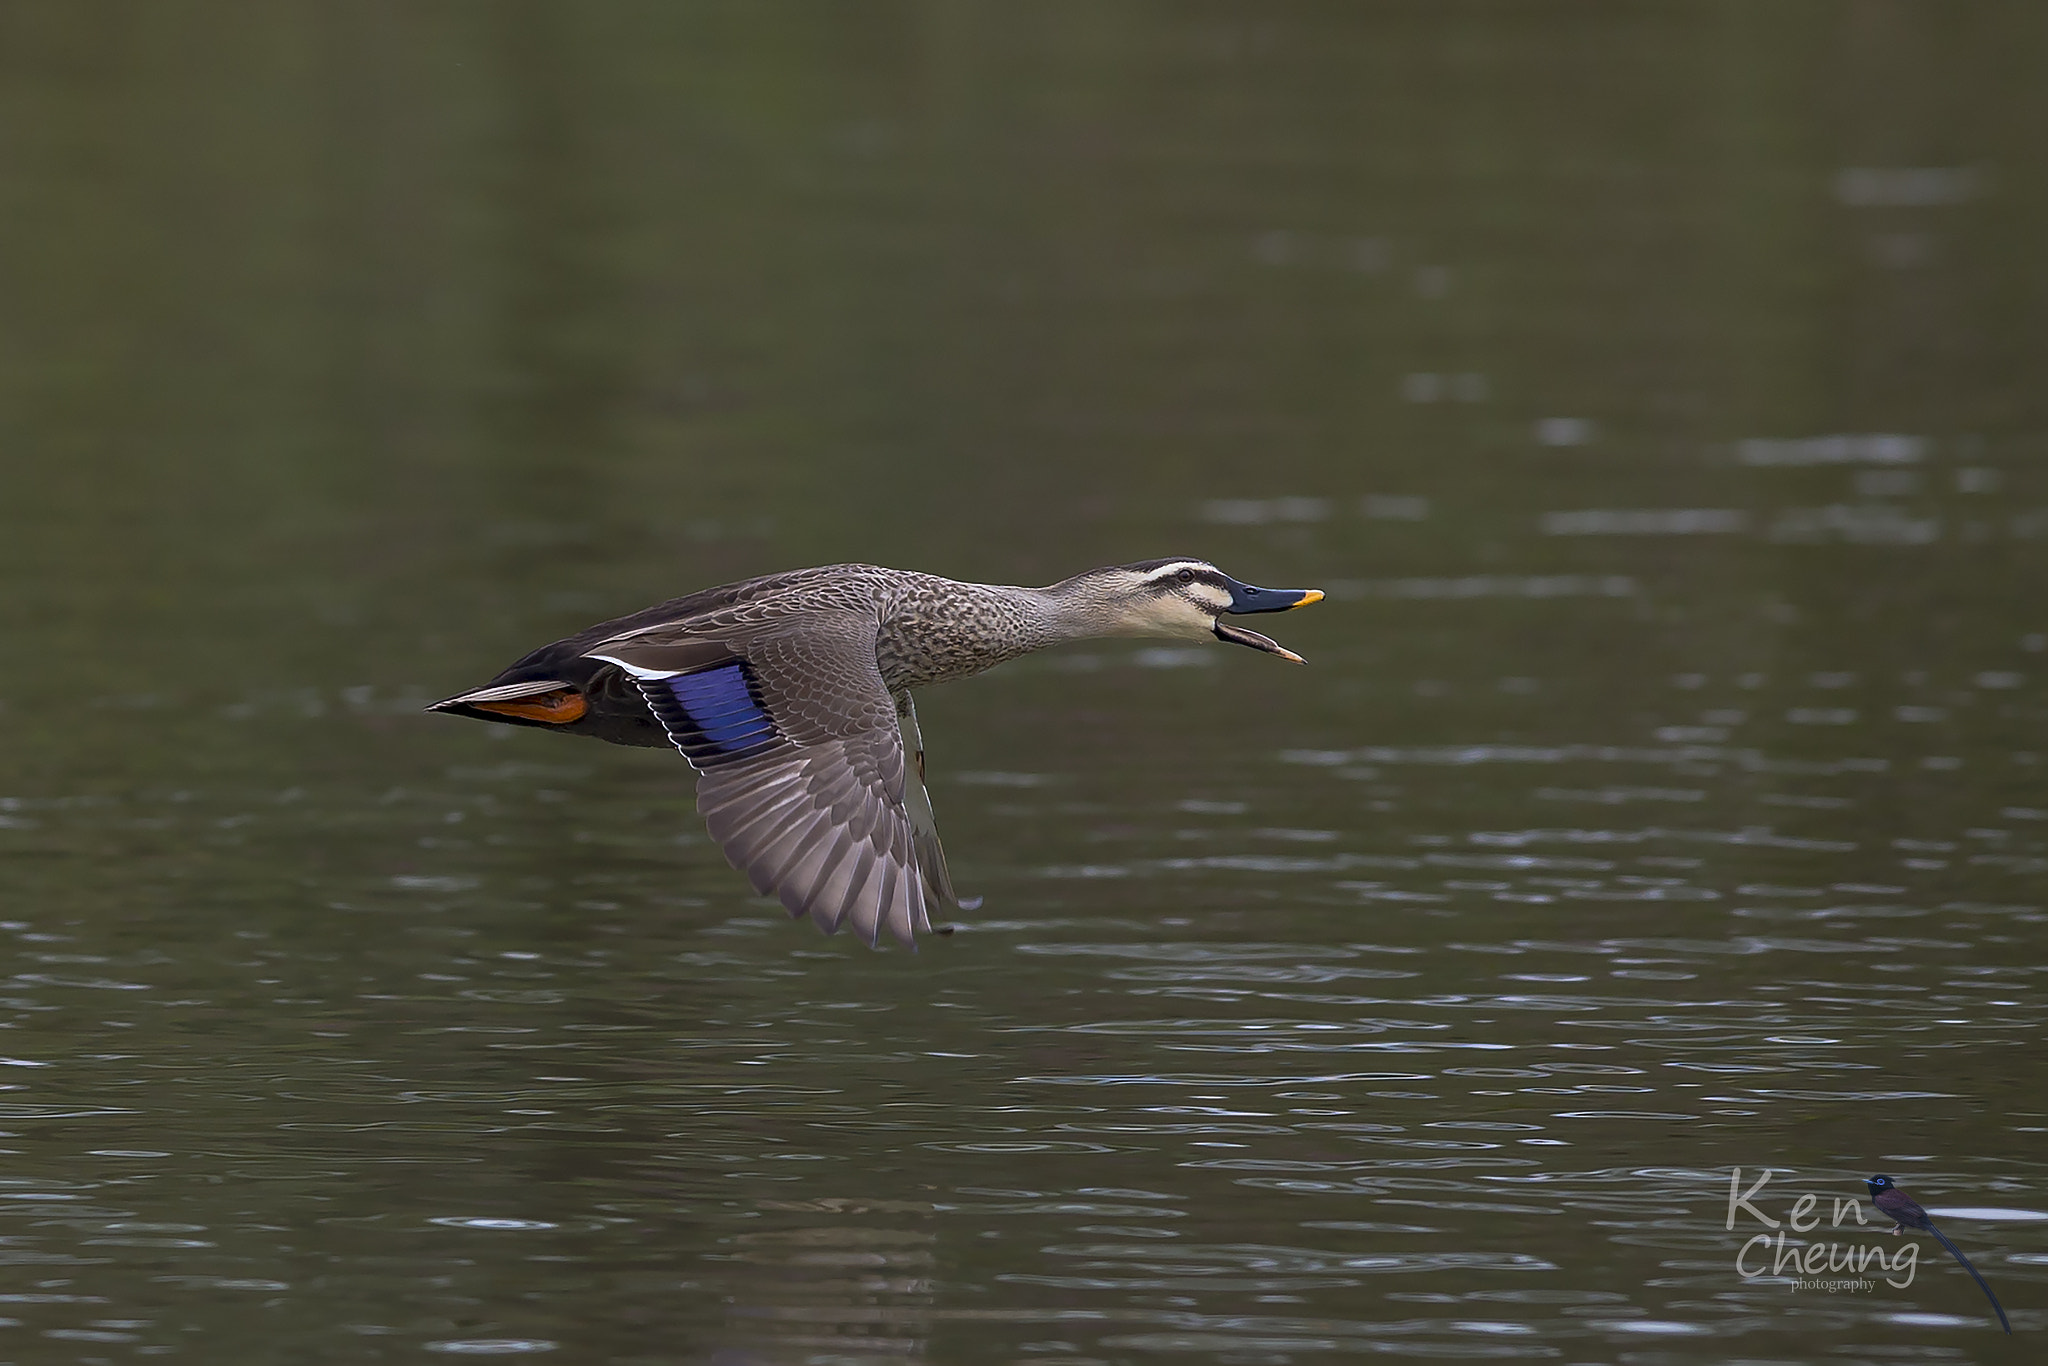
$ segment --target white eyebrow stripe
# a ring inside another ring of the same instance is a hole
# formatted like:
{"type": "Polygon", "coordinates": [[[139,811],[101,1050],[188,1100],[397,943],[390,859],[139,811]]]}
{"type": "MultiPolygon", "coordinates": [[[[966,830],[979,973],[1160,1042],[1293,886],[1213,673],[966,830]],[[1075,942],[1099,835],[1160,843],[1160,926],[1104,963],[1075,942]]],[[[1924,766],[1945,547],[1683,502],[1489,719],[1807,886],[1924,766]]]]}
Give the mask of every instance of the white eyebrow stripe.
{"type": "Polygon", "coordinates": [[[1175,576],[1183,570],[1191,570],[1201,573],[1219,574],[1213,566],[1197,561],[1181,561],[1162,566],[1146,575],[1143,582],[1152,583],[1164,578],[1175,576]]]}

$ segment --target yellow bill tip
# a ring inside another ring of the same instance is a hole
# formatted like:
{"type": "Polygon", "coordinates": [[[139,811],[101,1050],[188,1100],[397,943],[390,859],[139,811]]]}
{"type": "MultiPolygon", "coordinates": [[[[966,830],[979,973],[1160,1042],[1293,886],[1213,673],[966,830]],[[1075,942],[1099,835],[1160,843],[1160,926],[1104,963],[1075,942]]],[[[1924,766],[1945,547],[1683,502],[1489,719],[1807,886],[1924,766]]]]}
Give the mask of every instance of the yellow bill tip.
{"type": "Polygon", "coordinates": [[[1324,599],[1325,595],[1323,591],[1318,589],[1309,589],[1304,591],[1304,596],[1287,610],[1293,610],[1319,602],[1324,599]]]}

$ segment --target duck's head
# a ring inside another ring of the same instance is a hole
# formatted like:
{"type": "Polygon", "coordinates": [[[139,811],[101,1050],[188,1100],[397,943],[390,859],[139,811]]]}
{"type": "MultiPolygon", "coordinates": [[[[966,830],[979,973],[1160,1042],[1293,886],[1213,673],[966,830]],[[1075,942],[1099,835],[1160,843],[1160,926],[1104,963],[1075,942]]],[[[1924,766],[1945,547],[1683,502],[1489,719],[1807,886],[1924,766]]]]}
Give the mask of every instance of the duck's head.
{"type": "Polygon", "coordinates": [[[1291,610],[1320,601],[1325,594],[1315,589],[1271,589],[1257,587],[1238,581],[1206,561],[1185,557],[1172,557],[1094,570],[1060,587],[1086,596],[1107,634],[1199,638],[1210,635],[1301,663],[1303,659],[1265,636],[1224,621],[1227,616],[1291,610]]]}

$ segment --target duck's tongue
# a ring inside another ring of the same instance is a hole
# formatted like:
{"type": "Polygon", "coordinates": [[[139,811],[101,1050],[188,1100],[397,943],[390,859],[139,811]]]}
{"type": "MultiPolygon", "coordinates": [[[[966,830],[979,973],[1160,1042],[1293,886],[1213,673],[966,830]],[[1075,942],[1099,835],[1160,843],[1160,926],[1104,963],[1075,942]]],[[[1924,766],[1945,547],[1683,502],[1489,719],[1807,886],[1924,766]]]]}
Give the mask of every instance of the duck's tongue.
{"type": "Polygon", "coordinates": [[[1294,663],[1306,663],[1302,657],[1261,634],[1223,622],[1219,618],[1214,625],[1214,633],[1219,639],[1277,655],[1294,663]]]}

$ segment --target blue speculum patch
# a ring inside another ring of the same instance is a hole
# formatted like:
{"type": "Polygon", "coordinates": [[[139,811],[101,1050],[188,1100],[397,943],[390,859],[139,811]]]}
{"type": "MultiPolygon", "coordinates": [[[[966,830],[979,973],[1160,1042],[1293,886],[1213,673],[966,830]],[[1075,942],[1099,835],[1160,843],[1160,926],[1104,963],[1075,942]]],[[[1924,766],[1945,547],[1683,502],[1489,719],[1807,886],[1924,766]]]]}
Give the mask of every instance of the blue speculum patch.
{"type": "MultiPolygon", "coordinates": [[[[675,738],[688,755],[707,750],[728,756],[773,740],[776,728],[756,699],[743,665],[735,663],[717,668],[673,677],[659,682],[674,698],[681,716],[663,716],[664,721],[686,721],[675,738]]],[[[672,733],[679,728],[671,724],[672,733]]]]}

